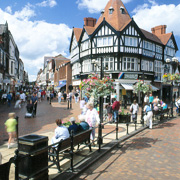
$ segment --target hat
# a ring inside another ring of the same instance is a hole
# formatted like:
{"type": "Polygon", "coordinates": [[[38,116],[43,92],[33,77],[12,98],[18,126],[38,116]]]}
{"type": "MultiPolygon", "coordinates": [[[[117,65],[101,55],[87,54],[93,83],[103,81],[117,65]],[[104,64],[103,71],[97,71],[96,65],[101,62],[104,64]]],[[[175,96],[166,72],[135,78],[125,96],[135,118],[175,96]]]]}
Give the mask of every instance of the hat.
{"type": "Polygon", "coordinates": [[[80,114],[78,117],[79,120],[81,121],[85,121],[85,115],[80,114]]]}
{"type": "Polygon", "coordinates": [[[71,117],[70,120],[70,122],[75,122],[77,120],[73,117],[71,117]]]}

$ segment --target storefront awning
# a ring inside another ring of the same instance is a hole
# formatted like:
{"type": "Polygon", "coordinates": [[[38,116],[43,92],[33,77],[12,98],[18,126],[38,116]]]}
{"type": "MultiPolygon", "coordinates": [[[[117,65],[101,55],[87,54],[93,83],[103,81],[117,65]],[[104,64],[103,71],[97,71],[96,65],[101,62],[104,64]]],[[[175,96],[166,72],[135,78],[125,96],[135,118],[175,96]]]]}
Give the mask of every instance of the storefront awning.
{"type": "Polygon", "coordinates": [[[160,90],[158,88],[150,84],[152,89],[152,91],[155,91],[160,90]]]}
{"type": "Polygon", "coordinates": [[[121,84],[125,90],[133,90],[133,84],[131,83],[121,83],[121,84]]]}

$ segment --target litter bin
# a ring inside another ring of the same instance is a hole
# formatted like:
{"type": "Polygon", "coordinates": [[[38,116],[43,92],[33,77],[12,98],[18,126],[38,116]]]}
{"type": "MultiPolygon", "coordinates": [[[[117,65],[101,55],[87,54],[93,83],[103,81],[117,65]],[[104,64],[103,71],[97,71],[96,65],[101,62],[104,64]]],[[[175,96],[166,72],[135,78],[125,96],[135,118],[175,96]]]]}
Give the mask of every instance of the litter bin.
{"type": "Polygon", "coordinates": [[[20,160],[18,166],[19,164],[19,179],[27,179],[27,178],[35,180],[48,180],[48,138],[47,136],[43,136],[32,134],[30,135],[28,135],[21,137],[18,138],[18,147],[20,160]]]}

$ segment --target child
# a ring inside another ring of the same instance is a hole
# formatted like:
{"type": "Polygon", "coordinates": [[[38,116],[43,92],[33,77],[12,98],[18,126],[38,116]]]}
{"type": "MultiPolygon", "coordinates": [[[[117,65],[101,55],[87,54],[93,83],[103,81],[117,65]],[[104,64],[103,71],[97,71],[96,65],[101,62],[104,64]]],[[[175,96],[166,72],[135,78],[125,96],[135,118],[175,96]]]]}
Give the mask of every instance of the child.
{"type": "Polygon", "coordinates": [[[13,137],[15,138],[16,136],[16,128],[17,122],[15,118],[15,113],[10,113],[8,114],[9,118],[5,123],[6,128],[9,136],[8,145],[8,150],[10,148],[10,144],[13,137]]]}

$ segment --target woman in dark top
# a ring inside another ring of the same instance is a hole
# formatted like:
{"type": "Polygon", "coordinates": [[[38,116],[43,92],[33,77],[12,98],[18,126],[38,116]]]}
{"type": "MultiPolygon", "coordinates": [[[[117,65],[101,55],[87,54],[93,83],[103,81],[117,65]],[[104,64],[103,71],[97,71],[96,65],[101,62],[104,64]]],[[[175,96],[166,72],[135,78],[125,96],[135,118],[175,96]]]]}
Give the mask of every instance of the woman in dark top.
{"type": "Polygon", "coordinates": [[[111,103],[107,103],[109,104],[106,106],[108,117],[108,122],[112,121],[113,110],[112,109],[111,103]]]}

